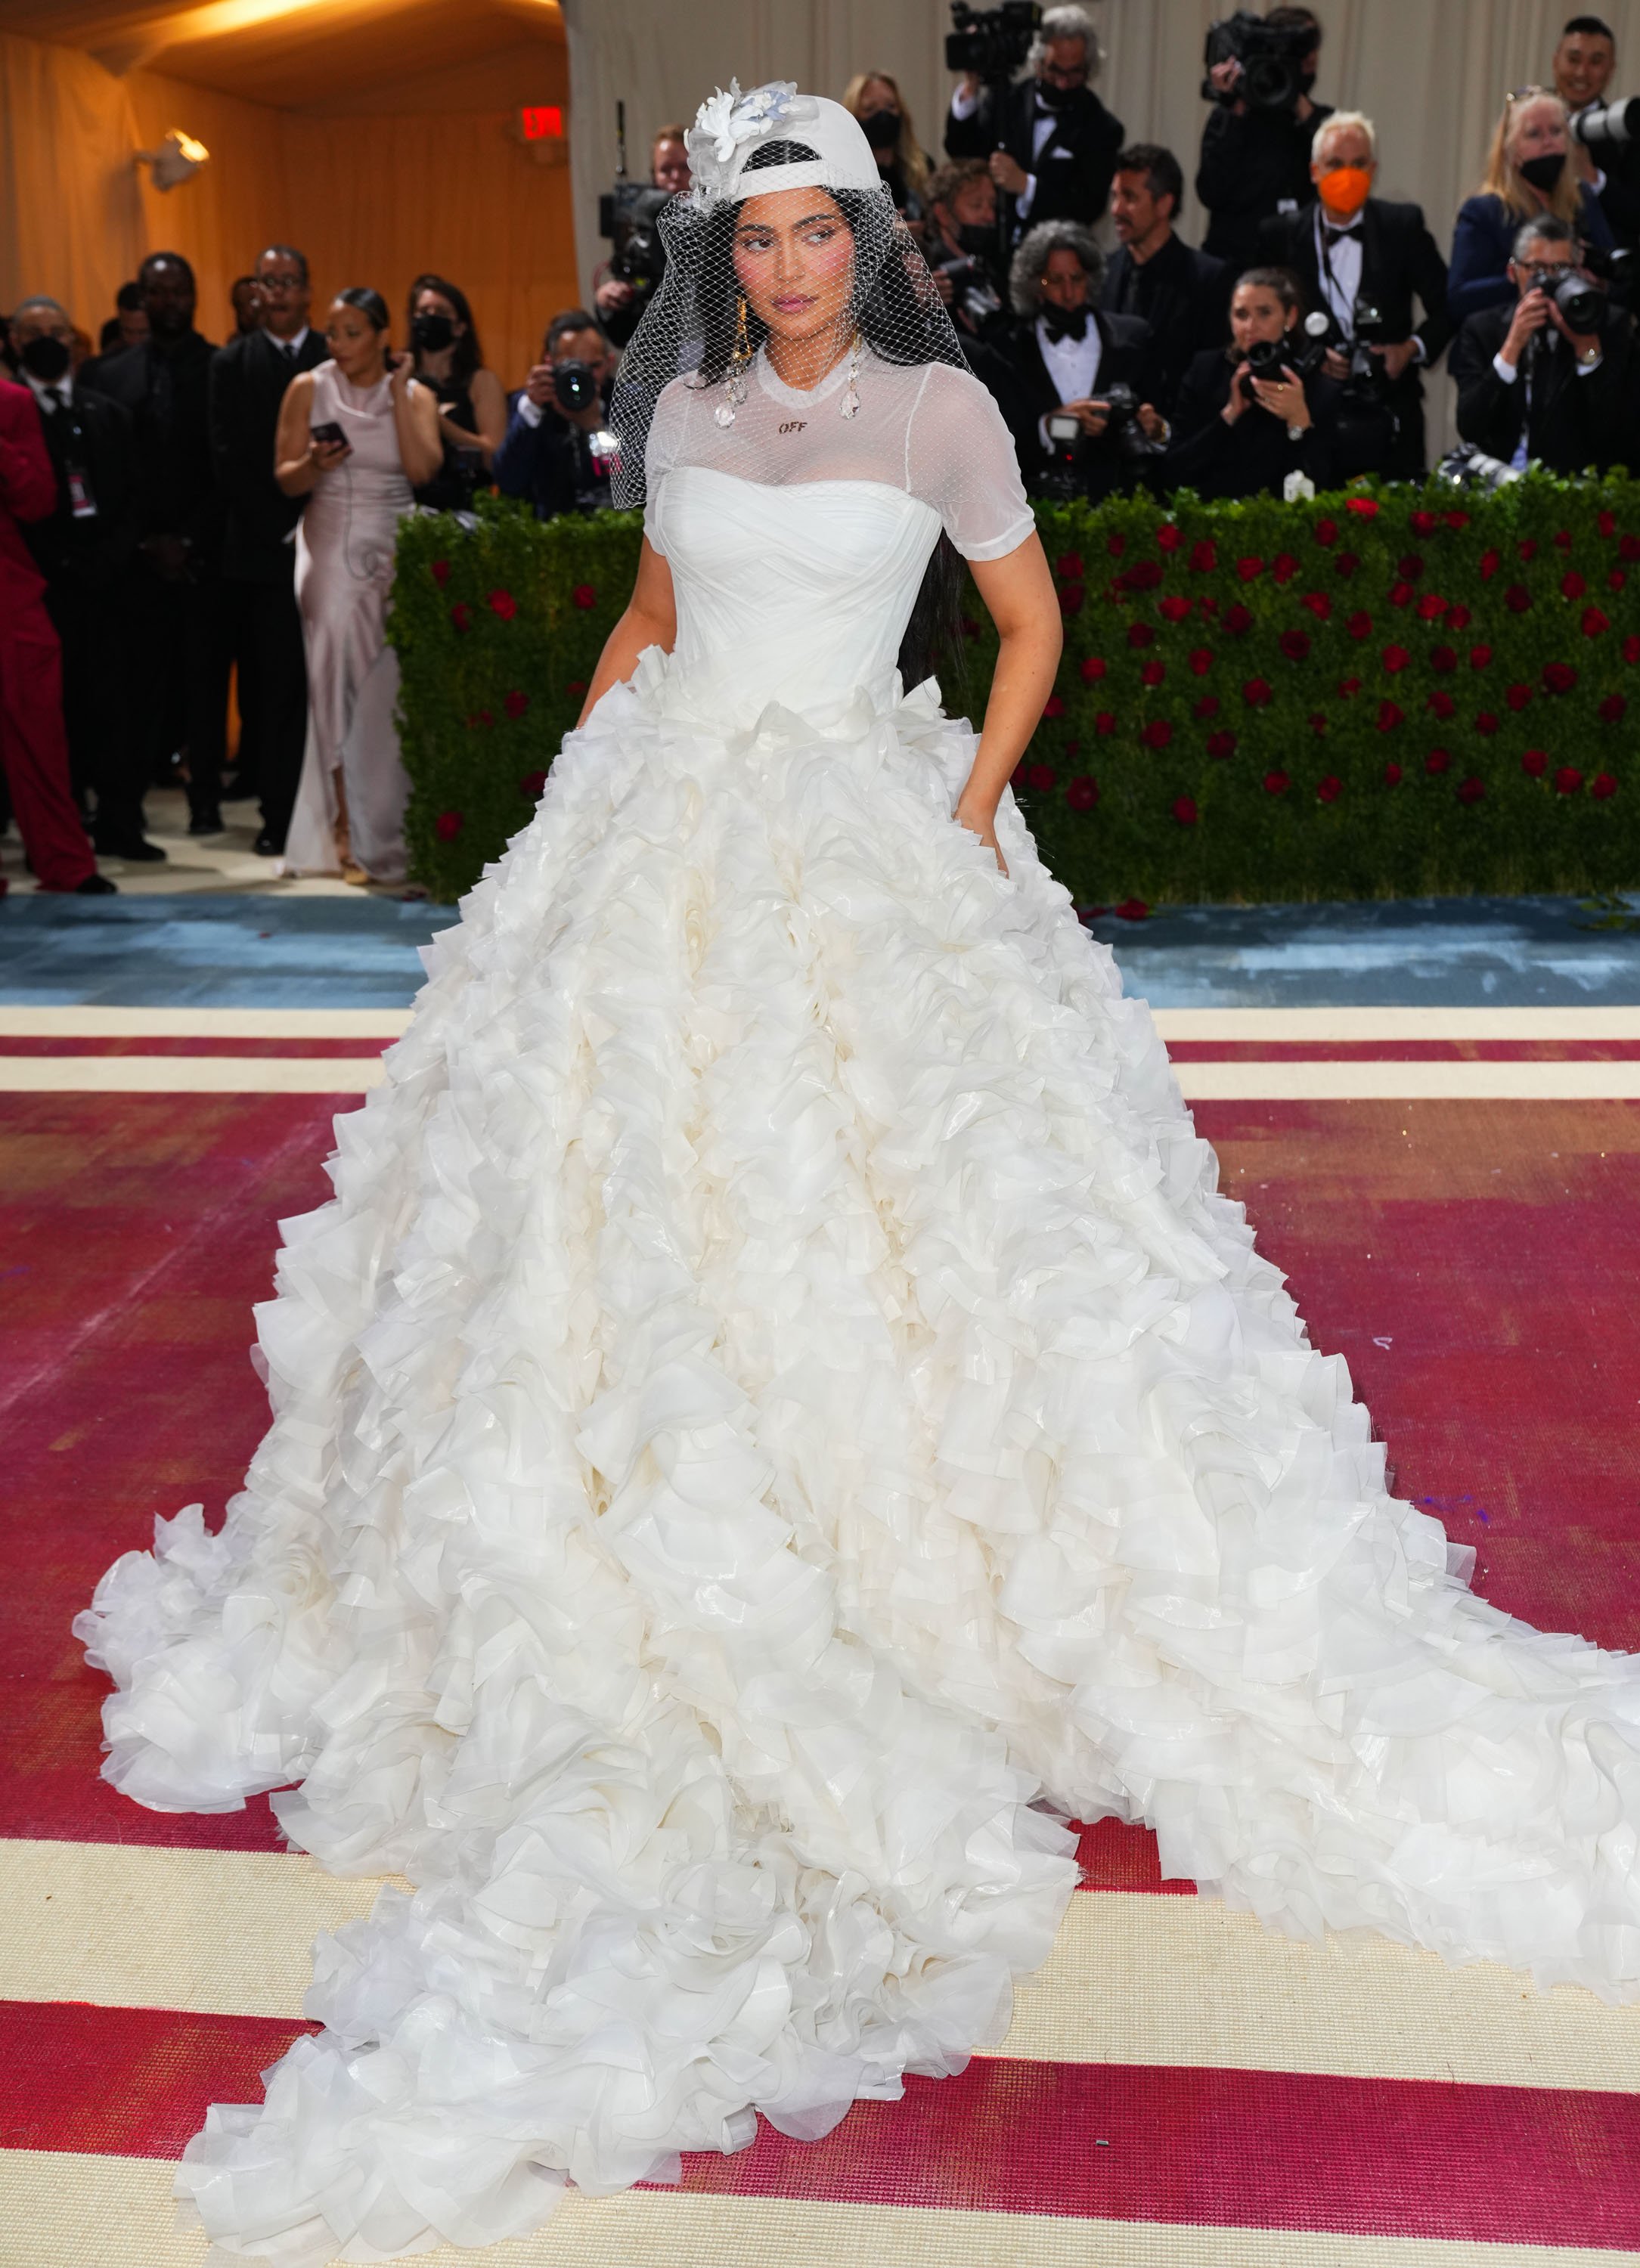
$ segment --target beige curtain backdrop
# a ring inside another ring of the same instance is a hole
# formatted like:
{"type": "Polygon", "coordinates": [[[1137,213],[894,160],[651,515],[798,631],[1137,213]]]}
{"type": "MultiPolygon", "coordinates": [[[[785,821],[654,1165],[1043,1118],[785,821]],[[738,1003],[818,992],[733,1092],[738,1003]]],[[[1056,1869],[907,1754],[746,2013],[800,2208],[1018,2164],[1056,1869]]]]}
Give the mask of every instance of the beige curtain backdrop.
{"type": "MultiPolygon", "coordinates": [[[[643,172],[652,130],[668,119],[691,118],[702,96],[735,74],[744,87],[772,77],[793,77],[806,90],[838,96],[854,70],[884,68],[900,81],[924,147],[937,157],[951,81],[942,64],[949,11],[929,0],[563,0],[569,44],[572,108],[571,150],[579,268],[585,284],[605,250],[595,232],[595,198],[615,168],[615,99],[625,99],[631,171],[643,172]]],[[[1444,250],[1459,203],[1477,186],[1485,149],[1506,90],[1548,76],[1549,55],[1576,0],[1316,0],[1325,33],[1318,98],[1368,113],[1378,129],[1383,195],[1418,201],[1444,250]]],[[[1098,91],[1134,139],[1158,140],[1176,151],[1191,183],[1206,107],[1199,96],[1204,32],[1229,6],[1207,0],[1098,0],[1092,9],[1107,56],[1098,91]]],[[[1640,0],[1601,0],[1618,41],[1617,92],[1640,92],[1640,0]]],[[[1430,389],[1432,440],[1449,433],[1447,389],[1438,377],[1430,389]]],[[[1191,189],[1181,226],[1198,241],[1203,220],[1191,189]]]]}

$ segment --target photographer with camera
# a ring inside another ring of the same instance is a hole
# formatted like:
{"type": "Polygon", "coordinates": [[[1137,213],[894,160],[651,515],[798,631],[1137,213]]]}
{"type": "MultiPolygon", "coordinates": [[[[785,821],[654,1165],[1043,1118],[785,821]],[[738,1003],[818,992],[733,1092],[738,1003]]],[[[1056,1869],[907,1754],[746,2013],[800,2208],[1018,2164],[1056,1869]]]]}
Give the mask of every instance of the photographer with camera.
{"type": "Polygon", "coordinates": [[[933,279],[964,348],[1007,327],[1006,282],[997,269],[996,189],[986,164],[979,158],[949,161],[933,172],[927,185],[928,203],[922,248],[933,279]]]}
{"type": "Polygon", "coordinates": [[[1509,306],[1517,297],[1511,279],[1511,248],[1523,225],[1541,217],[1557,219],[1585,244],[1608,254],[1614,247],[1610,225],[1591,184],[1578,181],[1570,160],[1567,105],[1557,93],[1536,85],[1510,91],[1491,140],[1481,188],[1461,204],[1456,220],[1448,281],[1448,308],[1455,323],[1482,309],[1509,306]]]}
{"type": "Polygon", "coordinates": [[[1211,216],[1202,248],[1238,274],[1262,258],[1260,230],[1266,218],[1298,210],[1311,197],[1310,168],[1315,129],[1332,112],[1311,99],[1322,37],[1320,22],[1308,7],[1282,4],[1260,18],[1244,10],[1209,27],[1202,95],[1215,104],[1204,126],[1196,183],[1197,196],[1211,216]]]}
{"type": "Polygon", "coordinates": [[[1104,212],[1125,130],[1091,90],[1102,60],[1092,17],[1080,5],[1048,7],[1027,49],[1031,8],[1006,6],[980,14],[957,0],[952,11],[957,28],[947,40],[947,63],[964,74],[953,95],[945,133],[945,150],[951,158],[986,158],[996,187],[1012,200],[1011,233],[1049,221],[1066,218],[1091,227],[1104,212]],[[1016,84],[1008,84],[1016,37],[1031,75],[1016,84]]]}
{"type": "Polygon", "coordinates": [[[1333,439],[1340,388],[1322,370],[1324,347],[1300,330],[1302,296],[1296,278],[1283,269],[1251,269],[1237,280],[1230,307],[1230,343],[1197,357],[1188,372],[1174,415],[1171,441],[1160,468],[1163,489],[1191,488],[1206,499],[1234,499],[1261,493],[1282,496],[1289,475],[1301,472],[1319,490],[1333,483],[1333,439]]]}
{"type": "Polygon", "coordinates": [[[1632,249],[1640,245],[1640,100],[1607,101],[1615,67],[1615,41],[1611,27],[1597,16],[1578,14],[1566,22],[1551,63],[1555,89],[1567,107],[1571,132],[1573,170],[1597,195],[1618,247],[1632,249]]]}
{"type": "Polygon", "coordinates": [[[1164,423],[1148,399],[1149,329],[1137,319],[1101,313],[1096,305],[1104,264],[1091,234],[1073,222],[1040,223],[1023,239],[1012,263],[1008,288],[1017,320],[999,339],[974,350],[971,365],[996,398],[1009,427],[1028,490],[1097,500],[1133,485],[1166,432],[1164,423]]]}
{"type": "MultiPolygon", "coordinates": [[[[606,341],[619,348],[629,342],[660,278],[664,257],[655,224],[660,210],[671,195],[687,194],[692,182],[683,124],[669,122],[657,130],[652,141],[648,186],[620,180],[613,195],[601,199],[600,231],[613,242],[611,256],[595,282],[595,320],[606,341]]],[[[624,142],[623,127],[621,167],[624,173],[624,142]]]]}
{"type": "Polygon", "coordinates": [[[1186,371],[1196,355],[1223,339],[1231,278],[1223,263],[1186,245],[1173,231],[1184,191],[1183,172],[1174,153],[1158,145],[1136,144],[1118,154],[1110,211],[1119,245],[1106,268],[1102,298],[1104,312],[1142,320],[1151,332],[1151,372],[1156,401],[1164,415],[1170,413],[1186,371]]]}
{"type": "Polygon", "coordinates": [[[1448,369],[1459,389],[1457,423],[1460,435],[1487,454],[1519,469],[1533,460],[1560,474],[1579,474],[1591,465],[1603,470],[1624,453],[1626,398],[1631,352],[1629,323],[1584,271],[1571,228],[1559,217],[1548,216],[1522,225],[1515,241],[1508,274],[1516,294],[1512,306],[1485,308],[1466,319],[1452,348],[1448,369]]]}
{"type": "Polygon", "coordinates": [[[491,469],[501,494],[529,502],[538,519],[609,508],[614,444],[607,428],[607,400],[616,360],[609,342],[589,311],[574,307],[554,315],[545,335],[543,360],[531,369],[525,386],[515,397],[508,426],[491,469]]]}
{"type": "Polygon", "coordinates": [[[1342,479],[1370,471],[1393,479],[1419,479],[1426,469],[1422,369],[1437,359],[1451,336],[1446,267],[1418,205],[1380,200],[1370,194],[1378,164],[1373,122],[1358,112],[1334,111],[1316,128],[1311,171],[1316,196],[1301,212],[1267,219],[1262,232],[1266,259],[1297,276],[1308,305],[1328,311],[1334,332],[1323,370],[1341,386],[1335,471],[1342,479]],[[1414,328],[1414,298],[1422,304],[1423,320],[1414,328]]]}

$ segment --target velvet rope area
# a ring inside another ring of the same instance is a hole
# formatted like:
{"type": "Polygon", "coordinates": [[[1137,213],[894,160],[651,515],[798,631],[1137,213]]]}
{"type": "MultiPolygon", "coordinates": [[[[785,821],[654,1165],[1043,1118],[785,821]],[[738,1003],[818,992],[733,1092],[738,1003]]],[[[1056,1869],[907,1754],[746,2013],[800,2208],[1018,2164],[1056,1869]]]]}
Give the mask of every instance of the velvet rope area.
{"type": "MultiPolygon", "coordinates": [[[[1625,477],[1572,482],[1534,474],[1485,497],[1438,485],[1356,489],[1303,504],[1126,498],[1097,507],[1039,504],[1036,512],[1065,615],[1065,647],[1055,690],[1014,784],[1046,860],[1080,904],[1377,897],[1478,892],[1609,891],[1640,884],[1640,484],[1625,477]]],[[[402,736],[413,789],[408,821],[415,874],[442,901],[460,896],[524,823],[633,581],[640,529],[636,514],[537,521],[491,498],[470,529],[447,517],[413,517],[401,530],[391,635],[403,663],[402,736]]],[[[961,658],[944,676],[945,706],[979,716],[994,659],[994,633],[971,591],[961,658]]]]}

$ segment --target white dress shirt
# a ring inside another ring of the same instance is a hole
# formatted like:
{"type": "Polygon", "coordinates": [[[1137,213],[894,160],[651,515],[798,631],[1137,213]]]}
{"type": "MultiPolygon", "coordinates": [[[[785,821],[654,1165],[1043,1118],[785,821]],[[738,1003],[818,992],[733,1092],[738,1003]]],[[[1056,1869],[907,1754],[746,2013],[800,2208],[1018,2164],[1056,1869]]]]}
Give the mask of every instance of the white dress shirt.
{"type": "MultiPolygon", "coordinates": [[[[1032,159],[1038,159],[1057,122],[1054,114],[1038,102],[1032,129],[1032,159]]],[[[972,116],[979,107],[979,97],[970,92],[960,85],[952,95],[950,114],[961,122],[972,116]]],[[[1015,200],[1016,217],[1023,223],[1028,219],[1038,184],[1037,174],[1028,172],[1024,188],[1015,200]]]]}
{"type": "Polygon", "coordinates": [[[22,374],[35,398],[43,416],[53,415],[59,407],[66,409],[71,406],[72,375],[67,372],[60,379],[48,383],[38,379],[25,369],[22,374]]]}
{"type": "Polygon", "coordinates": [[[1359,234],[1347,234],[1326,221],[1318,207],[1315,223],[1317,263],[1322,293],[1345,340],[1354,338],[1354,310],[1360,293],[1363,247],[1359,234]]]}
{"type": "MultiPolygon", "coordinates": [[[[1100,335],[1092,311],[1089,311],[1085,335],[1080,339],[1067,335],[1055,341],[1049,337],[1045,322],[1039,317],[1035,327],[1035,335],[1049,376],[1056,388],[1060,403],[1089,398],[1096,387],[1102,353],[1100,335]]],[[[1039,421],[1038,434],[1045,449],[1050,448],[1045,416],[1039,421]]]]}

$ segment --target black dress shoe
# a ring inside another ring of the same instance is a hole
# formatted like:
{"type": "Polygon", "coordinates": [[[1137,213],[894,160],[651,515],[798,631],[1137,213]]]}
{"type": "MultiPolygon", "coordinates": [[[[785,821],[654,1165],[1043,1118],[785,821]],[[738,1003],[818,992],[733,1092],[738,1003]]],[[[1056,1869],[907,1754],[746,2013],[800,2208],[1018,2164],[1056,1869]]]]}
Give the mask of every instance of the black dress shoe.
{"type": "Polygon", "coordinates": [[[90,896],[117,894],[117,884],[98,873],[92,873],[85,877],[76,887],[73,894],[90,896]]]}
{"type": "Polygon", "coordinates": [[[269,829],[264,828],[258,835],[253,846],[255,855],[264,857],[281,857],[285,848],[284,839],[269,829]]]}
{"type": "Polygon", "coordinates": [[[190,815],[188,832],[191,837],[205,836],[225,832],[225,825],[219,806],[208,806],[196,810],[190,815]]]}
{"type": "Polygon", "coordinates": [[[162,847],[140,836],[93,836],[93,846],[99,857],[121,860],[129,863],[159,863],[166,860],[167,854],[162,847]]]}

